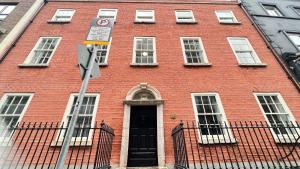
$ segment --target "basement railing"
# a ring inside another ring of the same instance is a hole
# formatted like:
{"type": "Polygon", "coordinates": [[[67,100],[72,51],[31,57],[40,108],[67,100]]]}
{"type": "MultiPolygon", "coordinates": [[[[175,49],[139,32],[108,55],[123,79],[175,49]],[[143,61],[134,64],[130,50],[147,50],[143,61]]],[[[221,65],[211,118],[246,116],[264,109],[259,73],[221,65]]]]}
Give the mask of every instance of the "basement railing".
{"type": "Polygon", "coordinates": [[[284,124],[270,125],[265,122],[255,122],[240,122],[228,123],[222,122],[212,125],[207,125],[191,122],[181,123],[172,130],[172,134],[174,150],[175,163],[174,167],[177,169],[278,169],[300,169],[300,149],[299,147],[300,129],[299,125],[294,122],[287,122],[284,124]]]}
{"type": "MultiPolygon", "coordinates": [[[[58,123],[22,123],[16,127],[2,128],[0,132],[0,169],[53,169],[56,165],[57,159],[61,149],[61,147],[67,128],[61,126],[65,126],[58,123]]],[[[110,163],[113,139],[114,137],[114,130],[103,122],[101,123],[96,123],[94,127],[78,127],[75,129],[66,160],[64,169],[106,169],[111,168],[110,163]]]]}

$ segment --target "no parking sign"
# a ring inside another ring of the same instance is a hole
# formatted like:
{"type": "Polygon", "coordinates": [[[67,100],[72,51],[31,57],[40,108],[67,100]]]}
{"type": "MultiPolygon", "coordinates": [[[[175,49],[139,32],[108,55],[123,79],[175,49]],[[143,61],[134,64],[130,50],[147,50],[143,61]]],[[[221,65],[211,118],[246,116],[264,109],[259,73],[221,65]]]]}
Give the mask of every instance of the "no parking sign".
{"type": "Polygon", "coordinates": [[[85,42],[83,43],[86,44],[95,44],[104,45],[108,45],[110,40],[112,28],[114,24],[114,19],[108,18],[94,18],[91,24],[91,26],[85,42]]]}

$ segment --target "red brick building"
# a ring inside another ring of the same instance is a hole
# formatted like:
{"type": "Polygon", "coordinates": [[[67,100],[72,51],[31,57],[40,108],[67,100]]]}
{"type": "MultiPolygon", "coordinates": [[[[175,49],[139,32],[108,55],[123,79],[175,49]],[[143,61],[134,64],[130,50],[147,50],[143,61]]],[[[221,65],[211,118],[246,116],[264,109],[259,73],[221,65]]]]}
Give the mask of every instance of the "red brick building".
{"type": "MultiPolygon", "coordinates": [[[[80,88],[81,81],[77,59],[77,45],[84,41],[93,17],[115,17],[115,24],[113,29],[111,45],[107,47],[99,47],[98,58],[102,77],[90,81],[81,119],[78,124],[91,127],[97,121],[103,120],[115,130],[111,162],[113,167],[140,166],[142,163],[162,167],[174,165],[174,153],[171,134],[172,130],[180,121],[197,121],[202,126],[213,125],[217,128],[221,124],[217,121],[266,121],[270,124],[280,125],[288,121],[294,121],[300,119],[300,95],[257,31],[253,26],[237,2],[223,1],[171,1],[137,2],[133,1],[95,2],[49,0],[39,13],[0,66],[1,113],[5,122],[12,124],[19,122],[67,122],[72,106],[80,88]],[[143,132],[142,128],[154,128],[147,139],[156,139],[153,151],[148,150],[151,158],[139,151],[146,160],[141,162],[134,156],[132,146],[135,132],[136,136],[143,132]],[[13,118],[8,114],[15,114],[13,118]]],[[[201,134],[206,136],[206,143],[221,131],[218,130],[203,129],[201,134]]],[[[82,131],[81,136],[89,137],[82,131]]]]}

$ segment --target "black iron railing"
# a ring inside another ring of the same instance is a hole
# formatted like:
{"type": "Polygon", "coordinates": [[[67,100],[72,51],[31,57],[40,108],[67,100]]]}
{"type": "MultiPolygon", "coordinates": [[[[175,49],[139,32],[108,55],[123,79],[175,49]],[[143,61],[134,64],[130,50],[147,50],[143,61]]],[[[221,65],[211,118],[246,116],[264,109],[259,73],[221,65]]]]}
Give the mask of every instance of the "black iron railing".
{"type": "Polygon", "coordinates": [[[283,169],[300,168],[300,150],[299,146],[300,134],[300,128],[298,124],[289,122],[281,125],[274,126],[270,126],[265,122],[249,122],[217,123],[221,125],[202,125],[192,122],[182,123],[182,122],[172,130],[172,134],[174,150],[175,164],[175,168],[180,169],[253,169],[258,169],[262,168],[267,169],[275,169],[273,168],[283,169]]]}
{"type": "MultiPolygon", "coordinates": [[[[67,128],[58,123],[21,123],[17,127],[3,128],[0,132],[0,169],[45,169],[54,168],[56,165],[57,159],[60,152],[63,141],[67,128]]],[[[114,136],[114,130],[102,122],[103,123],[96,123],[94,127],[76,127],[73,136],[65,163],[65,168],[68,169],[89,169],[103,169],[110,168],[110,161],[111,157],[112,143],[114,136]]]]}

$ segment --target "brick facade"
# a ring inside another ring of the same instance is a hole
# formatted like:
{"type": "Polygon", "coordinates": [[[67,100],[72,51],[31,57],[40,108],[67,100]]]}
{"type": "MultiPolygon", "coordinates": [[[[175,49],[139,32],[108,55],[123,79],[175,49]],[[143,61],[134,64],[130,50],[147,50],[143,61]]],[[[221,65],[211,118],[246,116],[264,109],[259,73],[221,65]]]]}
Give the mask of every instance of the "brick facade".
{"type": "Polygon", "coordinates": [[[129,90],[140,83],[147,83],[156,88],[161,94],[164,103],[163,107],[166,163],[170,164],[174,163],[171,134],[172,128],[176,126],[180,120],[189,121],[196,120],[192,104],[191,93],[203,93],[214,92],[219,93],[228,121],[265,120],[253,93],[258,92],[277,92],[281,94],[296,119],[300,120],[300,95],[258,33],[240,7],[236,4],[183,4],[161,3],[118,3],[96,2],[48,2],[25,32],[0,66],[0,90],[2,94],[12,92],[33,92],[34,96],[24,116],[22,121],[61,121],[63,117],[70,94],[78,92],[81,84],[77,62],[77,45],[82,43],[85,39],[91,19],[96,16],[100,8],[113,8],[118,9],[117,20],[112,34],[113,38],[108,60],[108,66],[101,68],[101,78],[90,81],[88,92],[101,94],[96,118],[97,122],[103,120],[114,128],[116,136],[114,141],[112,159],[113,165],[119,165],[124,108],[123,102],[129,90]],[[17,65],[23,63],[40,36],[61,36],[62,39],[48,67],[43,68],[21,67],[17,65]],[[133,49],[133,40],[135,36],[156,36],[157,67],[130,67],[133,49]],[[243,67],[239,66],[227,40],[230,36],[238,36],[247,37],[261,60],[267,67],[243,67]],[[179,37],[201,37],[209,62],[213,65],[206,67],[185,67],[179,37]],[[77,10],[70,24],[50,24],[46,21],[51,19],[57,8],[72,8],[77,10]],[[135,9],[155,9],[156,24],[134,24],[135,9]],[[174,9],[192,9],[198,24],[176,24],[174,9]],[[215,14],[214,10],[232,10],[241,24],[237,25],[223,25],[219,23],[215,14]]]}

